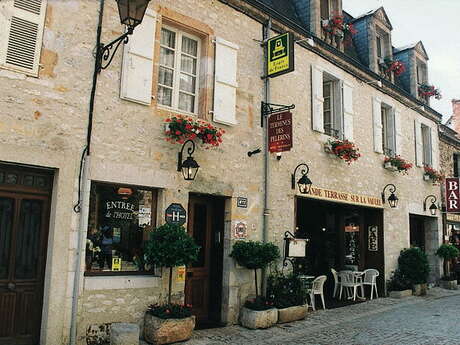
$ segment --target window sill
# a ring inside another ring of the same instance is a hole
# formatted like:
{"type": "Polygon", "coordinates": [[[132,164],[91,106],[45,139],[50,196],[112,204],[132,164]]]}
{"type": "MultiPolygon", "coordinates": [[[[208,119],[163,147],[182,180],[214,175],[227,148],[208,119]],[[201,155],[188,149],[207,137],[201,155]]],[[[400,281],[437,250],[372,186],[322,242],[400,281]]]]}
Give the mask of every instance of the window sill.
{"type": "Polygon", "coordinates": [[[163,105],[157,104],[157,109],[164,114],[168,116],[187,116],[199,118],[203,118],[196,113],[192,113],[178,109],[173,108],[163,105]]]}

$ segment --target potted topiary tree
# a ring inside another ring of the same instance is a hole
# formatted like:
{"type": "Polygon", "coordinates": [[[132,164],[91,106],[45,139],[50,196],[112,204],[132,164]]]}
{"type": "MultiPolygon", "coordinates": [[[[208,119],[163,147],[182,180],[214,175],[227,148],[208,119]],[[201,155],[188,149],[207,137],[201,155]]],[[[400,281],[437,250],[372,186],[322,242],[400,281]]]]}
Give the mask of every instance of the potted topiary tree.
{"type": "Polygon", "coordinates": [[[144,338],[149,342],[156,344],[167,344],[189,339],[195,326],[195,318],[191,313],[191,306],[182,304],[172,303],[171,300],[172,276],[174,267],[187,265],[197,260],[198,256],[199,248],[195,243],[192,237],[187,234],[185,228],[181,226],[172,224],[165,224],[152,231],[145,247],[145,253],[146,259],[149,264],[169,268],[168,300],[166,304],[157,305],[151,305],[145,314],[144,325],[144,338]]]}
{"type": "Polygon", "coordinates": [[[436,253],[437,256],[443,259],[444,276],[441,278],[440,283],[441,287],[446,289],[457,290],[457,281],[455,276],[451,275],[450,268],[451,260],[459,256],[460,254],[459,250],[451,244],[442,244],[438,249],[436,253]]]}
{"type": "Polygon", "coordinates": [[[416,247],[412,247],[410,248],[401,250],[398,260],[399,268],[402,274],[411,282],[414,294],[415,295],[426,295],[427,286],[426,285],[430,268],[428,262],[427,256],[420,248],[416,247]]]}
{"type": "Polygon", "coordinates": [[[265,268],[272,262],[280,257],[279,250],[277,246],[271,243],[265,243],[254,241],[239,241],[234,244],[230,257],[234,258],[239,265],[254,270],[255,285],[256,295],[255,299],[246,301],[245,305],[241,310],[241,322],[243,326],[251,329],[262,328],[268,328],[277,322],[278,317],[278,313],[272,302],[268,300],[264,297],[259,295],[257,276],[257,270],[265,268]]]}

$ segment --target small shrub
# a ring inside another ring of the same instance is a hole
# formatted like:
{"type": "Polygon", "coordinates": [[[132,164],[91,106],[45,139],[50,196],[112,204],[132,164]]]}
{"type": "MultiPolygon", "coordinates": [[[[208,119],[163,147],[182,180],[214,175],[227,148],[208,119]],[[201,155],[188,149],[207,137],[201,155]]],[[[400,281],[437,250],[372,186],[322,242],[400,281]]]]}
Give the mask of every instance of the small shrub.
{"type": "Polygon", "coordinates": [[[301,280],[293,274],[286,276],[281,273],[277,272],[272,274],[268,277],[267,286],[267,296],[274,304],[276,308],[286,308],[294,306],[305,305],[307,297],[307,292],[301,280]]]}
{"type": "Polygon", "coordinates": [[[451,244],[442,244],[438,249],[436,253],[437,256],[443,259],[444,262],[443,262],[445,277],[442,279],[447,280],[454,280],[455,278],[450,276],[450,260],[451,260],[459,256],[460,254],[459,250],[454,246],[451,244]]]}
{"type": "Polygon", "coordinates": [[[403,275],[405,277],[413,284],[421,284],[427,282],[428,276],[430,269],[428,262],[427,256],[420,248],[416,247],[411,247],[413,248],[403,249],[401,252],[398,261],[399,269],[403,275]]]}
{"type": "Polygon", "coordinates": [[[246,308],[257,311],[261,311],[268,310],[274,308],[274,304],[273,301],[271,301],[262,296],[257,296],[256,298],[249,300],[246,301],[244,305],[246,308]]]}
{"type": "Polygon", "coordinates": [[[162,319],[181,319],[189,317],[192,315],[191,305],[171,304],[161,305],[153,304],[148,307],[147,313],[162,319]]]}
{"type": "Polygon", "coordinates": [[[410,280],[398,269],[393,272],[393,273],[389,281],[388,282],[388,290],[391,291],[400,291],[407,290],[412,288],[412,284],[410,280]]]}

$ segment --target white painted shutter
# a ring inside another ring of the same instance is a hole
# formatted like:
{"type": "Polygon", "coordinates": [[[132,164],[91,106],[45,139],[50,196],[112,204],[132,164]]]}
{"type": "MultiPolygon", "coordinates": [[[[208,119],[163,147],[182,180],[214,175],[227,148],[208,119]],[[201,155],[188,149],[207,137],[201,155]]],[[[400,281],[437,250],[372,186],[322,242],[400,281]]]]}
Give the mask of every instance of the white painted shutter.
{"type": "Polygon", "coordinates": [[[383,153],[383,147],[382,143],[383,143],[382,123],[382,119],[381,100],[377,98],[373,98],[373,122],[374,144],[374,151],[379,153],[383,153]]]}
{"type": "Polygon", "coordinates": [[[311,73],[312,83],[312,129],[320,132],[324,132],[324,113],[323,83],[323,71],[316,66],[312,65],[311,73]]]}
{"type": "Polygon", "coordinates": [[[401,112],[397,109],[393,108],[394,112],[395,135],[395,149],[396,155],[401,155],[402,151],[403,133],[402,134],[401,123],[401,112]]]}
{"type": "Polygon", "coordinates": [[[388,108],[387,113],[386,120],[387,136],[386,141],[387,147],[390,151],[392,155],[395,155],[396,151],[396,140],[395,119],[395,113],[394,108],[388,108]]]}
{"type": "Polygon", "coordinates": [[[47,0],[0,0],[0,66],[27,74],[33,76],[38,76],[45,17],[47,0]]]}
{"type": "Polygon", "coordinates": [[[238,86],[237,83],[237,64],[238,46],[221,38],[216,38],[215,57],[215,72],[214,95],[214,107],[213,120],[216,122],[231,125],[237,124],[236,117],[236,91],[238,86]]]}
{"type": "Polygon", "coordinates": [[[428,136],[427,145],[428,143],[427,152],[427,157],[426,162],[428,162],[430,166],[434,167],[433,166],[433,149],[432,132],[432,128],[430,127],[428,127],[428,136]]]}
{"type": "Polygon", "coordinates": [[[420,167],[424,166],[423,165],[423,145],[422,134],[421,123],[419,120],[415,120],[414,123],[415,129],[414,127],[415,135],[415,140],[416,160],[416,165],[420,167]]]}
{"type": "Polygon", "coordinates": [[[354,118],[353,105],[353,87],[345,82],[343,84],[343,112],[344,130],[344,134],[345,138],[353,142],[353,124],[354,118]]]}
{"type": "Polygon", "coordinates": [[[153,62],[156,21],[156,13],[148,8],[141,24],[136,27],[133,34],[129,36],[129,42],[124,46],[123,55],[120,91],[120,98],[145,105],[150,105],[152,97],[152,84],[153,62]]]}
{"type": "Polygon", "coordinates": [[[434,169],[439,170],[439,136],[436,134],[438,133],[437,128],[435,128],[431,130],[432,135],[431,139],[432,147],[432,165],[434,169]]]}

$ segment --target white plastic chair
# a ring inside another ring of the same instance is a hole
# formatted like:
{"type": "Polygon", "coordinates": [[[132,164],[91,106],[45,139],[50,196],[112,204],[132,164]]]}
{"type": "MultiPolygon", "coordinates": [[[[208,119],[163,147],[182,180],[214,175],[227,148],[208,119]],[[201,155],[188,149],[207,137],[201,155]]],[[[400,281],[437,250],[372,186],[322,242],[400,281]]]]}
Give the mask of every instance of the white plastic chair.
{"type": "Polygon", "coordinates": [[[378,299],[378,294],[376,281],[378,276],[379,276],[379,271],[375,269],[367,269],[365,270],[364,271],[364,278],[363,285],[369,285],[371,288],[371,292],[370,297],[371,301],[373,298],[373,294],[375,288],[376,299],[377,297],[378,299]]]}
{"type": "Polygon", "coordinates": [[[323,275],[316,278],[315,279],[312,283],[312,289],[311,287],[310,297],[311,303],[313,310],[317,310],[315,308],[315,295],[320,295],[322,300],[323,308],[324,310],[325,308],[324,293],[323,287],[325,282],[327,278],[325,275],[323,275]]]}
{"type": "MultiPolygon", "coordinates": [[[[348,289],[353,289],[353,299],[355,302],[357,294],[358,288],[359,287],[360,287],[363,295],[363,283],[358,281],[358,275],[357,275],[352,271],[341,271],[339,272],[340,282],[341,280],[339,299],[342,299],[342,294],[343,288],[348,289]]],[[[346,292],[347,294],[347,289],[346,292]]]]}
{"type": "Polygon", "coordinates": [[[331,268],[331,272],[333,276],[334,280],[334,287],[333,296],[331,297],[335,298],[336,297],[338,293],[338,289],[340,288],[340,282],[337,271],[335,269],[331,268]]]}

